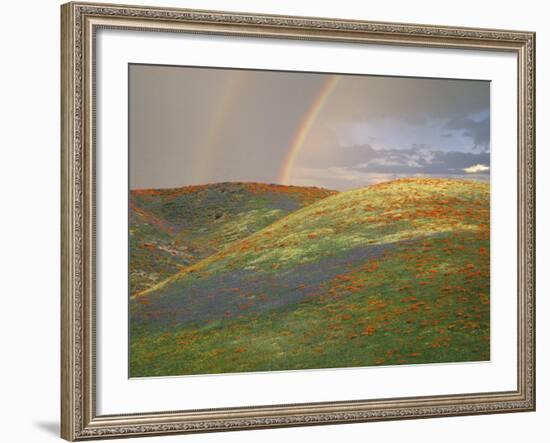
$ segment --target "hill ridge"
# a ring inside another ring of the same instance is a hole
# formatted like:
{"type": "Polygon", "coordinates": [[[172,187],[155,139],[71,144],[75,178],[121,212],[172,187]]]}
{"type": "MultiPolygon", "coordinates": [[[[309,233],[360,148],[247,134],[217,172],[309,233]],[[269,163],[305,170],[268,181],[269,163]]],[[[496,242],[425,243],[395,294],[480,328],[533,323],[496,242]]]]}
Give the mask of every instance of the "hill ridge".
{"type": "MultiPolygon", "coordinates": [[[[227,253],[239,248],[286,224],[289,221],[328,205],[334,201],[346,199],[368,193],[377,191],[404,184],[408,184],[428,186],[449,185],[463,184],[470,185],[477,185],[484,188],[486,184],[479,182],[460,179],[428,178],[402,178],[374,184],[364,187],[337,193],[300,208],[292,212],[257,231],[245,237],[228,244],[224,249],[180,270],[171,276],[144,291],[136,295],[136,297],[144,296],[148,295],[189,274],[200,272],[200,270],[216,261],[227,256],[227,253]]],[[[400,238],[399,234],[392,242],[384,241],[379,241],[379,243],[392,243],[400,240],[406,233],[402,233],[400,238]]],[[[409,230],[408,233],[415,232],[409,230]]]]}
{"type": "Polygon", "coordinates": [[[129,193],[144,194],[151,194],[176,192],[182,190],[196,191],[205,189],[225,186],[234,187],[241,186],[253,188],[257,186],[265,188],[282,189],[286,188],[295,189],[328,191],[336,193],[340,191],[322,187],[314,186],[285,185],[274,183],[268,183],[252,181],[237,181],[235,182],[227,181],[215,182],[196,185],[187,185],[163,188],[143,188],[131,189],[129,193]]]}

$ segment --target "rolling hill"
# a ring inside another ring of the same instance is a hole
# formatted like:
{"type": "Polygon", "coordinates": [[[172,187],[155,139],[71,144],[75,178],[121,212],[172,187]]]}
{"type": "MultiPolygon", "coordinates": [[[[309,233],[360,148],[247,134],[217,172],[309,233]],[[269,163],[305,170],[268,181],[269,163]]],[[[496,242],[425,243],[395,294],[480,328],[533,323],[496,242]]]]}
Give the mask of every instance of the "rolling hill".
{"type": "Polygon", "coordinates": [[[132,190],[129,197],[130,287],[130,295],[135,295],[184,268],[223,249],[227,245],[251,234],[295,210],[330,195],[336,192],[317,188],[292,187],[254,183],[222,183],[217,184],[157,190],[132,190]]]}
{"type": "MultiPolygon", "coordinates": [[[[441,179],[403,179],[328,196],[277,219],[251,234],[232,241],[225,248],[191,264],[131,299],[131,377],[169,375],[361,366],[396,364],[488,360],[489,353],[489,187],[486,183],[441,179]]],[[[178,217],[164,217],[169,222],[177,223],[178,217]]]]}

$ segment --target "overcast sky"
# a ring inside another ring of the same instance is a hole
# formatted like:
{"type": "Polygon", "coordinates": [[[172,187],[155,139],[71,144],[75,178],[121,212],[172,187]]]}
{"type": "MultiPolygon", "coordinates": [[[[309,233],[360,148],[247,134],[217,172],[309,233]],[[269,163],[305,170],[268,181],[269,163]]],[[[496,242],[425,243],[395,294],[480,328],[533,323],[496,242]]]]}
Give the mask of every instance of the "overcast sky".
{"type": "Polygon", "coordinates": [[[320,74],[137,65],[130,65],[130,185],[132,189],[161,188],[230,181],[249,181],[323,187],[341,190],[351,189],[394,178],[411,176],[454,177],[488,180],[490,170],[489,149],[490,123],[489,119],[490,83],[483,81],[474,81],[340,75],[333,82],[331,74],[320,74]],[[296,155],[288,156],[294,148],[296,155]]]}

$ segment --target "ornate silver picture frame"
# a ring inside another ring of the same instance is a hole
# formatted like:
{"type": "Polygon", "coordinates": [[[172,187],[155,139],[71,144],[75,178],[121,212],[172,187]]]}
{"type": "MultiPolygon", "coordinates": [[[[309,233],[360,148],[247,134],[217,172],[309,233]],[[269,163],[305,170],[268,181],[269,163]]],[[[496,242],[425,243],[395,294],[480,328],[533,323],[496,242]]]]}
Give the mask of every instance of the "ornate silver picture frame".
{"type": "Polygon", "coordinates": [[[61,379],[61,437],[70,441],[116,437],[124,437],[360,422],[529,411],[535,410],[535,34],[531,32],[484,29],[458,28],[443,26],[371,22],[335,19],[280,16],[71,2],[61,6],[62,35],[61,40],[62,112],[61,116],[62,166],[61,189],[62,210],[61,379]],[[517,58],[517,301],[517,389],[503,391],[351,400],[266,405],[143,412],[129,410],[119,414],[101,415],[97,413],[96,326],[98,320],[96,306],[96,251],[102,247],[96,235],[96,186],[101,177],[96,168],[96,90],[98,83],[96,72],[96,34],[101,28],[125,32],[153,32],[279,39],[290,42],[298,40],[365,45],[373,44],[414,48],[461,49],[514,54],[517,58]]]}

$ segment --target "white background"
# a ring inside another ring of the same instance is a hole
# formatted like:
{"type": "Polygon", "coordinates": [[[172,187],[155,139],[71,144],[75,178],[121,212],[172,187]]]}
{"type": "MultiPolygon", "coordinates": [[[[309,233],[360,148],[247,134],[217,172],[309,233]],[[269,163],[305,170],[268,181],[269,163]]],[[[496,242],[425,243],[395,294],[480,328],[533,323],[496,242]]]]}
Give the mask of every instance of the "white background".
{"type": "Polygon", "coordinates": [[[516,330],[517,313],[516,244],[516,204],[517,136],[516,113],[517,57],[512,54],[465,50],[457,51],[381,46],[240,38],[102,30],[97,34],[97,101],[97,170],[102,172],[98,180],[97,253],[97,334],[98,414],[104,414],[346,400],[515,390],[517,385],[516,330]],[[128,62],[227,66],[308,71],[325,71],[448,78],[491,79],[491,116],[493,157],[491,163],[491,210],[492,214],[491,253],[491,310],[491,361],[475,363],[290,371],[191,377],[168,377],[127,379],[127,353],[120,351],[127,348],[127,202],[127,84],[128,62]]]}
{"type": "MultiPolygon", "coordinates": [[[[2,237],[1,252],[3,284],[0,326],[2,357],[0,368],[0,401],[3,427],[1,440],[9,442],[29,442],[56,441],[59,417],[59,71],[59,3],[55,1],[28,1],[3,5],[2,46],[0,144],[2,151],[0,179],[3,200],[0,221],[2,237]]],[[[377,423],[157,438],[148,441],[229,442],[299,440],[335,441],[363,441],[367,438],[388,441],[403,439],[414,442],[446,441],[473,442],[489,439],[503,442],[523,440],[544,442],[550,410],[550,384],[544,374],[550,373],[550,362],[547,352],[550,326],[542,320],[550,305],[545,293],[550,289],[549,273],[539,272],[538,277],[538,411],[534,413],[377,423]]],[[[445,10],[441,2],[413,1],[362,2],[341,0],[334,2],[276,0],[251,3],[243,0],[158,1],[159,5],[363,19],[533,30],[538,33],[537,94],[538,122],[549,120],[550,88],[543,80],[550,77],[548,50],[550,31],[545,30],[547,15],[544,10],[544,2],[526,1],[519,3],[465,1],[445,10]]],[[[550,221],[550,210],[543,191],[550,186],[550,178],[544,176],[544,167],[550,159],[546,147],[550,142],[550,129],[541,124],[538,130],[538,226],[547,226],[550,221]]],[[[537,241],[539,270],[550,260],[548,231],[540,228],[537,241]]]]}

